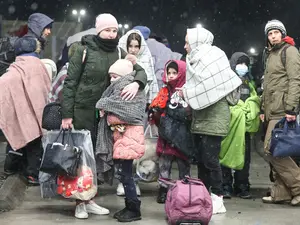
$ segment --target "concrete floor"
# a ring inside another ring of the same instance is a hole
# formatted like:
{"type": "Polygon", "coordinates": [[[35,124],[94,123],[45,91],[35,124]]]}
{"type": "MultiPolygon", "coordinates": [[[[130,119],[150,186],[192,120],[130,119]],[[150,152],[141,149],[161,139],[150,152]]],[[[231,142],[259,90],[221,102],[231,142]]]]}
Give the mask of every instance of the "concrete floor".
{"type": "MultiPolygon", "coordinates": [[[[110,216],[97,216],[91,215],[88,220],[79,220],[74,217],[74,202],[62,199],[45,200],[40,198],[39,187],[34,187],[28,188],[24,203],[13,211],[0,214],[0,225],[39,225],[66,224],[92,224],[97,224],[114,225],[119,223],[112,218],[114,212],[124,207],[123,199],[115,195],[115,187],[100,186],[99,193],[101,194],[96,199],[97,203],[111,210],[110,216]]],[[[222,215],[214,215],[210,225],[287,225],[300,224],[300,209],[286,205],[269,205],[261,203],[261,197],[263,196],[270,184],[268,180],[268,166],[255,151],[252,155],[251,180],[252,185],[251,188],[254,198],[251,200],[244,200],[237,198],[225,201],[225,205],[227,209],[227,213],[222,215]]],[[[166,224],[165,217],[164,206],[155,202],[157,187],[156,183],[150,184],[141,184],[142,195],[141,199],[142,203],[142,220],[131,224],[139,225],[161,225],[166,224]]],[[[193,175],[195,175],[195,168],[193,168],[193,175]]]]}

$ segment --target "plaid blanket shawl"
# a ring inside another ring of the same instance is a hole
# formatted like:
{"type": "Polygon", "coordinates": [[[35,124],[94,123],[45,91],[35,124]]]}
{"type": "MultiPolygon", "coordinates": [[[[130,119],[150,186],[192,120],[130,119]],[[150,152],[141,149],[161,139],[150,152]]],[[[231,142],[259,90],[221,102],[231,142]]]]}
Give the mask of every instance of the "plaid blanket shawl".
{"type": "MultiPolygon", "coordinates": [[[[134,125],[143,125],[143,118],[145,110],[146,100],[145,95],[143,91],[139,91],[136,96],[133,100],[129,101],[122,100],[121,93],[125,86],[133,82],[134,78],[134,71],[132,74],[122,77],[118,80],[112,83],[106,90],[103,94],[100,100],[96,103],[96,108],[100,110],[103,109],[105,112],[106,116],[102,117],[99,122],[96,146],[97,170],[98,173],[103,174],[109,171],[113,168],[113,159],[112,155],[113,151],[113,136],[112,132],[107,123],[107,114],[112,113],[127,124],[134,125]]],[[[97,177],[101,179],[101,175],[97,177]]]]}
{"type": "Polygon", "coordinates": [[[61,102],[62,98],[62,92],[65,78],[67,77],[67,72],[69,63],[66,63],[62,68],[54,80],[51,87],[50,91],[48,95],[48,101],[51,102],[61,102]]]}
{"type": "Polygon", "coordinates": [[[200,110],[208,107],[214,104],[229,94],[241,85],[241,81],[239,78],[231,68],[227,57],[223,51],[217,47],[205,44],[199,46],[191,52],[191,55],[187,57],[186,83],[183,90],[184,95],[185,99],[191,107],[195,110],[200,110]]]}

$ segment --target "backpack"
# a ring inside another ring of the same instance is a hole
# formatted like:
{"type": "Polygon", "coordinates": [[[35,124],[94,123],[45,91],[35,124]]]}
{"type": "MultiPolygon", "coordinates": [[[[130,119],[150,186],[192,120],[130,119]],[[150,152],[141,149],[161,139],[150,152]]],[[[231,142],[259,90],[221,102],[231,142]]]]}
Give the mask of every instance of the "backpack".
{"type": "Polygon", "coordinates": [[[165,210],[169,224],[174,225],[182,223],[196,223],[204,225],[208,225],[211,219],[213,211],[212,199],[210,195],[202,181],[198,179],[194,179],[189,177],[185,177],[185,179],[175,181],[167,179],[160,178],[159,181],[165,184],[171,186],[167,194],[167,198],[165,204],[165,210]]]}
{"type": "MultiPolygon", "coordinates": [[[[286,65],[286,54],[287,50],[291,45],[289,44],[285,46],[284,46],[283,50],[281,52],[281,61],[285,69],[286,65]]],[[[268,58],[267,50],[266,48],[263,52],[262,59],[263,66],[263,70],[265,71],[267,58],[268,58]]]]}
{"type": "Polygon", "coordinates": [[[13,48],[14,41],[18,38],[10,37],[3,37],[1,38],[0,39],[0,76],[1,76],[5,73],[7,69],[10,65],[12,63],[15,61],[15,55],[14,46],[13,48]]]}

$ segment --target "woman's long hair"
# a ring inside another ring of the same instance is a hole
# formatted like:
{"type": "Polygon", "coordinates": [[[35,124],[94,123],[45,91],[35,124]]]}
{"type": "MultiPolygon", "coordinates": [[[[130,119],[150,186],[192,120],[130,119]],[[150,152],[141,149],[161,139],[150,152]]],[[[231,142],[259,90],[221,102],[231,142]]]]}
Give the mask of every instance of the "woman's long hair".
{"type": "Polygon", "coordinates": [[[139,48],[141,48],[141,40],[142,42],[141,37],[139,34],[135,33],[131,33],[128,37],[127,42],[127,51],[128,51],[129,46],[132,40],[134,40],[138,41],[139,48]]]}

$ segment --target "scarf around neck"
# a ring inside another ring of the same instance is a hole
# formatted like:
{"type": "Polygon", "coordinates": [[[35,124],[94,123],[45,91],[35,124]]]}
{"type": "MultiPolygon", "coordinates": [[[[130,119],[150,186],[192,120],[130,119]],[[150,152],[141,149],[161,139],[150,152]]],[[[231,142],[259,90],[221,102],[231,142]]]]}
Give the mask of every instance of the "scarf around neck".
{"type": "Polygon", "coordinates": [[[104,39],[98,36],[96,36],[95,40],[97,45],[103,50],[107,52],[114,52],[116,49],[118,45],[119,41],[119,39],[118,38],[112,39],[104,39]]]}

